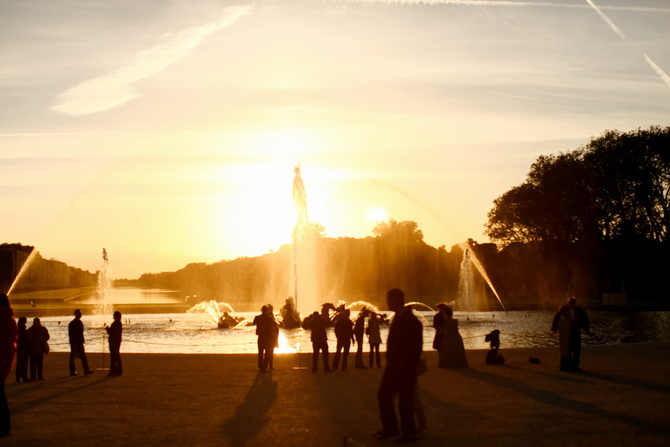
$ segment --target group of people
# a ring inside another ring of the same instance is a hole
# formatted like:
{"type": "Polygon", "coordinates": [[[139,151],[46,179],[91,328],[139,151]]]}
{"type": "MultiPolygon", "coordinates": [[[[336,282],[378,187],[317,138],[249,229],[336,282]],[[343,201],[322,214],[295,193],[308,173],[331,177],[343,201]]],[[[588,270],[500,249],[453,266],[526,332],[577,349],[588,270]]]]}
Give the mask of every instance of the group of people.
{"type": "MultiPolygon", "coordinates": [[[[387,306],[394,314],[388,333],[385,366],[377,395],[382,429],[375,434],[376,439],[396,438],[398,444],[416,441],[418,430],[426,425],[417,389],[418,376],[425,370],[423,355],[423,326],[406,303],[404,293],[399,288],[387,291],[387,306]],[[397,400],[398,414],[394,407],[397,400]]],[[[352,322],[350,311],[341,306],[332,317],[315,312],[304,320],[303,328],[310,330],[313,347],[312,371],[317,372],[319,352],[322,356],[324,371],[331,371],[340,368],[346,372],[351,343],[358,343],[355,364],[356,368],[364,368],[362,347],[364,334],[368,335],[370,346],[369,367],[381,367],[379,347],[381,343],[380,325],[388,323],[384,316],[363,308],[356,319],[352,322]],[[328,357],[327,328],[332,325],[337,339],[337,348],[331,368],[328,357]]],[[[0,293],[0,436],[8,436],[10,429],[10,416],[4,389],[6,379],[10,372],[16,355],[16,381],[21,382],[43,379],[43,355],[48,352],[49,332],[36,317],[31,328],[27,329],[27,319],[20,316],[17,326],[7,295],[0,293]]],[[[565,371],[579,370],[582,330],[589,334],[589,318],[585,311],[576,305],[576,299],[572,297],[559,309],[552,322],[552,331],[558,332],[561,357],[560,368],[565,371]]],[[[439,353],[438,366],[444,368],[459,368],[468,367],[462,338],[458,331],[458,321],[454,319],[452,307],[441,302],[432,323],[435,331],[433,346],[439,353]]],[[[260,371],[272,370],[274,349],[278,346],[279,325],[275,319],[272,305],[265,305],[253,320],[258,338],[258,366],[260,371]]],[[[80,357],[84,374],[91,374],[84,347],[85,342],[81,311],[77,309],[68,327],[69,340],[71,349],[69,363],[70,375],[76,376],[75,360],[80,357]]],[[[121,312],[115,311],[113,317],[114,321],[110,327],[105,326],[108,335],[111,359],[109,376],[122,375],[120,352],[122,336],[121,312]]]]}
{"type": "Polygon", "coordinates": [[[370,348],[368,365],[371,369],[376,365],[381,368],[381,357],[379,349],[382,342],[380,326],[389,323],[385,316],[363,307],[355,321],[351,321],[351,311],[342,305],[335,309],[335,313],[332,317],[327,313],[314,312],[303,321],[302,327],[311,331],[311,339],[313,351],[312,371],[317,373],[320,354],[322,358],[324,371],[328,372],[337,370],[348,371],[348,359],[352,343],[358,346],[355,357],[355,368],[366,368],[364,361],[363,350],[364,338],[367,334],[370,348]],[[334,355],[332,367],[329,362],[329,353],[327,333],[327,328],[333,326],[336,339],[336,351],[334,355]]]}
{"type": "MultiPolygon", "coordinates": [[[[48,329],[42,325],[39,318],[34,318],[31,327],[27,329],[27,318],[21,315],[16,322],[7,294],[0,293],[0,438],[10,434],[10,416],[5,391],[5,381],[16,361],[15,373],[17,382],[31,382],[37,380],[41,381],[45,380],[43,372],[44,357],[50,350],[48,342],[50,335],[48,329]]],[[[76,376],[75,360],[79,357],[85,375],[93,374],[93,370],[89,368],[85,350],[84,324],[81,320],[82,314],[78,308],[74,313],[74,319],[68,324],[68,333],[70,348],[69,368],[71,376],[76,376]]],[[[109,327],[105,326],[108,336],[111,360],[109,376],[118,376],[122,375],[122,365],[120,355],[120,347],[122,339],[122,330],[121,313],[117,311],[113,315],[113,322],[109,327]]]]}

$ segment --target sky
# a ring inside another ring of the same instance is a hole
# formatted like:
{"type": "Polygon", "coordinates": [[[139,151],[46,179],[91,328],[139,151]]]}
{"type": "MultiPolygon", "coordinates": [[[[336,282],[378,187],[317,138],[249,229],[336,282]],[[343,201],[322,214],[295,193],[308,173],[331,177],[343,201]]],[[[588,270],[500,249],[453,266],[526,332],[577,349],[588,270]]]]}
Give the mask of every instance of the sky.
{"type": "Polygon", "coordinates": [[[484,226],[495,199],[523,181],[537,156],[577,149],[609,129],[625,131],[670,123],[670,5],[662,0],[463,1],[213,1],[0,0],[0,222],[0,242],[33,244],[41,254],[93,272],[100,268],[102,247],[108,251],[111,276],[135,278],[146,272],[175,271],[192,262],[209,262],[268,253],[289,242],[296,217],[291,198],[294,167],[300,162],[311,220],[324,225],[327,236],[367,237],[380,219],[416,220],[428,244],[452,246],[469,238],[487,243],[484,226]]]}

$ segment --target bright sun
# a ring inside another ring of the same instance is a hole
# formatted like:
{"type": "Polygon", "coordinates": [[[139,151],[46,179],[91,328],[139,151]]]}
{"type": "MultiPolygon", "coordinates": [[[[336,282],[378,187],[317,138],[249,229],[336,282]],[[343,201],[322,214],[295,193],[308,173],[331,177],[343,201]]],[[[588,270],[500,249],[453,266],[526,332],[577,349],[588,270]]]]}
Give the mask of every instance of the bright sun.
{"type": "Polygon", "coordinates": [[[388,212],[383,208],[377,207],[373,207],[368,210],[368,217],[371,221],[376,222],[382,222],[387,220],[388,218],[388,212]]]}

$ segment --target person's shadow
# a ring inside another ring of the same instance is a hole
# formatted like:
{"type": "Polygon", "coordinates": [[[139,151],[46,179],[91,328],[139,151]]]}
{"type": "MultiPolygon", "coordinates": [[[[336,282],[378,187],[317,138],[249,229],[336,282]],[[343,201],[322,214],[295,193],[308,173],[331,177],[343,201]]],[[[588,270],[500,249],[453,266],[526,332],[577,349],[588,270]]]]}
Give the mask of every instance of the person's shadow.
{"type": "Polygon", "coordinates": [[[267,423],[269,419],[268,415],[270,410],[275,404],[277,397],[277,382],[272,380],[272,373],[259,372],[255,379],[244,400],[238,407],[232,417],[224,421],[222,428],[224,437],[229,439],[232,446],[241,446],[245,445],[247,440],[260,432],[267,423]]]}

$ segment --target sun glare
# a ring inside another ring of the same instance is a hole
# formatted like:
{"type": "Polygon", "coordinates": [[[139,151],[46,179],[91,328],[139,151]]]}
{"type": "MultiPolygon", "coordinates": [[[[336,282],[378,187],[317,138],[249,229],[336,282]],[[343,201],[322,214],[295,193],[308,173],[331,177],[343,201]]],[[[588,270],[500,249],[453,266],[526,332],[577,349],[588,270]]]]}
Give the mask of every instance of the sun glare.
{"type": "Polygon", "coordinates": [[[368,210],[368,217],[370,221],[375,222],[382,222],[387,220],[389,216],[388,217],[388,213],[384,208],[378,207],[373,207],[368,210]]]}

